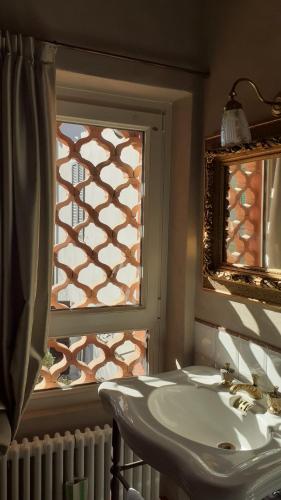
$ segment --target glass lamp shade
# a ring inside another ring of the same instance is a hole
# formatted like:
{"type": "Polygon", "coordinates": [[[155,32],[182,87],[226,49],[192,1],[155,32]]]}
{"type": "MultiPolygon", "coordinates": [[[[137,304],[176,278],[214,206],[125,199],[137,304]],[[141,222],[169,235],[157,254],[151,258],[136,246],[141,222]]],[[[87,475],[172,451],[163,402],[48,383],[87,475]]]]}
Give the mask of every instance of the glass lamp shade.
{"type": "Polygon", "coordinates": [[[222,147],[251,142],[251,134],[245,113],[240,105],[236,107],[228,108],[228,106],[225,107],[222,119],[221,130],[221,145],[222,147]]]}

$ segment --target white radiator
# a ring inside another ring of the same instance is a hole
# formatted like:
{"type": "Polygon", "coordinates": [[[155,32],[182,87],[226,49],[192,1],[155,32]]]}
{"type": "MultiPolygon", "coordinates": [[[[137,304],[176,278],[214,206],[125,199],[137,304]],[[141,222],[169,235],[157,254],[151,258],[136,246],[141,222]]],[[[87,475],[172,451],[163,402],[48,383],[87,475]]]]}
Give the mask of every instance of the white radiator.
{"type": "MultiPolygon", "coordinates": [[[[64,436],[57,434],[52,438],[47,435],[41,440],[35,437],[32,441],[25,439],[19,445],[15,440],[11,445],[6,456],[0,459],[0,500],[64,500],[63,486],[66,481],[71,481],[75,478],[88,478],[88,500],[110,500],[110,487],[111,447],[112,429],[108,425],[103,428],[96,427],[94,431],[87,429],[83,432],[78,430],[73,434],[67,431],[64,436]]],[[[130,485],[142,493],[145,500],[159,500],[159,473],[146,464],[131,470],[125,471],[124,475],[130,485]]],[[[134,461],[139,459],[122,440],[121,455],[121,463],[134,461]]],[[[126,493],[120,484],[120,500],[126,500],[126,493]]]]}

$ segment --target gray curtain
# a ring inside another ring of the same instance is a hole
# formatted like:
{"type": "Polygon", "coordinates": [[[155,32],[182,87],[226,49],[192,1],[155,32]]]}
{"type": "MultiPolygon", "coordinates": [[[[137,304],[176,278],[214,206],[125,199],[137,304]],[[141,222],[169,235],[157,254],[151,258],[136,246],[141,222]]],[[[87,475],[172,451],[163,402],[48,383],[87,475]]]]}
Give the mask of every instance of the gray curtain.
{"type": "Polygon", "coordinates": [[[1,321],[0,340],[0,451],[4,453],[16,430],[22,413],[33,389],[38,373],[46,345],[52,266],[53,214],[55,138],[55,46],[47,43],[37,42],[33,38],[0,33],[0,82],[1,88],[0,127],[0,163],[1,173],[0,190],[0,317],[1,321]]]}

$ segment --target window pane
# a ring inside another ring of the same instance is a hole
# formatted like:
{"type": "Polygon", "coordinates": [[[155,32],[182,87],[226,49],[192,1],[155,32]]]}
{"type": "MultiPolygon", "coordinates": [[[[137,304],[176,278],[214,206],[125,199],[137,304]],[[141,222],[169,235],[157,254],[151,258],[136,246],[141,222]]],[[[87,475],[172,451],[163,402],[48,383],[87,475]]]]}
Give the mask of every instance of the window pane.
{"type": "Polygon", "coordinates": [[[147,373],[147,340],[148,336],[146,331],[134,331],[129,331],[87,335],[87,336],[60,338],[49,338],[48,345],[48,350],[44,358],[38,381],[34,390],[40,390],[65,387],[103,381],[118,378],[143,375],[147,373]]]}
{"type": "Polygon", "coordinates": [[[75,123],[57,122],[56,215],[52,301],[51,305],[53,309],[62,309],[140,304],[141,270],[142,202],[143,155],[144,133],[140,131],[120,129],[75,123]]]}

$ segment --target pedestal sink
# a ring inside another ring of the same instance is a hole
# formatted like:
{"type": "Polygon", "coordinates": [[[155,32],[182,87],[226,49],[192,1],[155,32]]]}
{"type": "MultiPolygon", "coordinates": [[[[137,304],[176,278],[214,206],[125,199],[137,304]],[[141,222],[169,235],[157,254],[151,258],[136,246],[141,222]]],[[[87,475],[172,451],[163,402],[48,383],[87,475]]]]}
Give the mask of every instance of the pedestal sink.
{"type": "Polygon", "coordinates": [[[174,479],[188,494],[192,500],[260,500],[281,487],[281,418],[261,411],[257,413],[250,412],[244,416],[231,405],[231,395],[221,390],[219,373],[215,369],[203,367],[190,367],[185,369],[162,374],[152,377],[141,377],[113,382],[105,382],[101,384],[99,392],[104,403],[110,407],[123,437],[138,456],[155,468],[174,479]]]}

